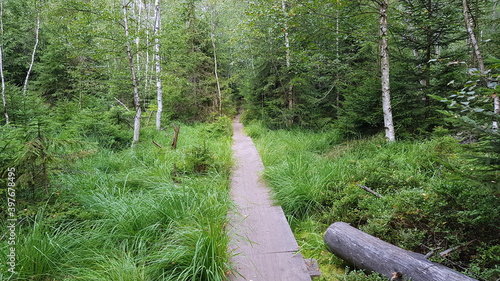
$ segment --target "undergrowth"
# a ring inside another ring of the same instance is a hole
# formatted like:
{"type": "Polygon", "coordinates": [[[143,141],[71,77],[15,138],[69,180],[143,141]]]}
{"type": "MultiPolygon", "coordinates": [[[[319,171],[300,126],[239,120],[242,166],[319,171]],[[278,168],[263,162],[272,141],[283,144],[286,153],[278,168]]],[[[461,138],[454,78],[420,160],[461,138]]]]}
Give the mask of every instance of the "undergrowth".
{"type": "Polygon", "coordinates": [[[454,137],[440,136],[422,141],[386,143],[383,137],[379,136],[361,140],[343,141],[335,131],[314,133],[305,131],[269,131],[257,122],[246,126],[247,133],[254,138],[266,168],[264,176],[273,189],[274,198],[282,206],[290,221],[305,256],[317,258],[326,274],[322,279],[335,278],[341,280],[379,280],[375,277],[359,277],[358,272],[347,275],[340,271],[346,264],[325,250],[322,235],[328,226],[337,221],[344,221],[370,234],[403,248],[425,254],[433,250],[440,252],[450,248],[460,246],[445,258],[435,254],[431,259],[481,280],[496,280],[500,277],[498,237],[500,218],[500,192],[498,183],[499,171],[489,171],[472,159],[480,156],[472,145],[461,145],[454,137]],[[360,185],[368,187],[380,194],[382,199],[362,189],[360,185]]]}
{"type": "MultiPolygon", "coordinates": [[[[87,280],[91,281],[190,280],[225,280],[226,273],[229,269],[227,248],[228,238],[224,228],[227,222],[226,212],[231,203],[228,195],[229,173],[232,165],[231,152],[231,124],[222,118],[220,122],[181,127],[177,149],[173,150],[168,146],[172,137],[169,132],[158,132],[152,128],[145,128],[142,132],[143,141],[134,148],[119,151],[103,148],[69,166],[70,172],[59,173],[51,178],[50,194],[42,198],[35,204],[26,200],[18,204],[18,218],[23,221],[17,226],[18,231],[16,245],[16,275],[9,276],[6,263],[0,264],[1,280],[87,280]],[[153,144],[152,140],[164,147],[153,144]]],[[[1,239],[1,256],[7,256],[10,246],[5,239],[1,239]]],[[[6,214],[2,213],[4,225],[6,214]]],[[[22,189],[18,193],[22,200],[22,189]]]]}

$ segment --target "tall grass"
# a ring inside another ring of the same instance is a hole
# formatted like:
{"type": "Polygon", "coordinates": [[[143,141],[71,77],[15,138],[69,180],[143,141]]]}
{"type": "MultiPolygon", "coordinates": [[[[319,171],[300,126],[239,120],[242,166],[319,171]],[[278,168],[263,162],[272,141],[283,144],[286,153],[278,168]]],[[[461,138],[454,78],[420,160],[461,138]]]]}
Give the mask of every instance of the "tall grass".
{"type": "MultiPolygon", "coordinates": [[[[497,259],[491,254],[499,240],[490,230],[498,228],[500,220],[500,200],[497,181],[485,181],[477,171],[482,169],[463,155],[475,152],[450,137],[443,136],[421,141],[386,143],[382,136],[343,142],[335,131],[314,133],[305,131],[270,131],[257,124],[251,124],[246,128],[248,134],[253,136],[266,167],[264,176],[273,189],[275,198],[285,211],[305,251],[322,261],[325,266],[337,261],[325,259],[326,254],[318,245],[318,228],[321,234],[334,221],[345,221],[371,234],[404,248],[426,254],[429,248],[448,247],[464,244],[473,240],[481,241],[455,257],[453,262],[464,267],[474,263],[471,269],[478,273],[481,263],[483,267],[480,276],[488,281],[500,277],[500,270],[494,264],[497,259]],[[384,196],[379,198],[361,189],[359,185],[367,186],[384,196]],[[480,260],[472,256],[482,256],[480,260]]],[[[356,280],[354,274],[344,280],[356,280]]],[[[444,260],[439,260],[450,266],[454,265],[444,260]]]]}
{"type": "MultiPolygon", "coordinates": [[[[232,163],[230,130],[219,124],[201,124],[181,127],[177,151],[169,149],[170,136],[158,133],[152,129],[146,128],[142,137],[153,139],[167,148],[161,149],[146,140],[134,148],[116,152],[104,149],[93,155],[82,160],[71,169],[77,172],[59,176],[61,194],[58,200],[68,202],[72,209],[56,210],[49,201],[46,212],[39,211],[37,217],[20,225],[19,246],[17,250],[19,275],[14,280],[120,280],[224,280],[226,272],[229,268],[227,251],[228,237],[224,230],[227,219],[226,215],[230,202],[228,194],[228,175],[232,163]],[[191,164],[187,156],[189,149],[206,146],[206,153],[212,157],[203,175],[190,170],[191,164]],[[212,132],[222,128],[225,133],[217,135],[212,132]]],[[[2,253],[7,251],[7,243],[2,241],[2,253]]]]}

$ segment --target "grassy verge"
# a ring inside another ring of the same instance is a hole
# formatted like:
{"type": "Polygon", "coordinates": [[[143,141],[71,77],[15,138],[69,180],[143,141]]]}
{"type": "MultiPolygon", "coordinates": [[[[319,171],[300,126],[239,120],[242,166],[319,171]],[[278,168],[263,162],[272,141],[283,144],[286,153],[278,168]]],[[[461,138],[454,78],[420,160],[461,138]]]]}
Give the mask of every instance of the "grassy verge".
{"type": "Polygon", "coordinates": [[[437,137],[426,141],[387,143],[381,137],[345,142],[334,132],[313,133],[304,131],[268,131],[258,124],[251,124],[245,128],[256,142],[266,168],[265,177],[274,190],[275,199],[282,205],[305,255],[319,260],[324,274],[323,280],[379,280],[374,276],[367,277],[356,272],[344,274],[345,264],[325,250],[322,235],[330,224],[337,221],[348,222],[364,231],[403,248],[425,254],[434,249],[444,250],[457,246],[464,246],[447,257],[433,256],[433,260],[455,268],[475,278],[486,280],[496,280],[499,276],[499,239],[497,235],[500,218],[498,171],[483,172],[486,167],[479,165],[466,156],[476,153],[469,146],[461,145],[452,137],[437,137]],[[358,185],[368,186],[384,197],[379,198],[361,189],[358,185]]]}
{"type": "MultiPolygon", "coordinates": [[[[227,220],[226,215],[230,202],[228,195],[228,178],[231,165],[231,123],[224,119],[217,123],[188,126],[182,126],[177,150],[170,150],[171,136],[148,127],[142,131],[142,141],[137,147],[116,152],[108,149],[99,149],[93,155],[82,159],[70,168],[75,172],[60,174],[57,178],[57,190],[41,205],[26,205],[18,208],[18,216],[24,220],[19,224],[15,247],[17,256],[16,267],[18,274],[10,277],[6,263],[0,264],[1,280],[114,280],[118,281],[163,280],[224,280],[229,265],[227,250],[228,238],[224,230],[227,220]],[[152,139],[167,148],[160,148],[153,144],[152,139]]],[[[10,246],[5,239],[1,239],[1,256],[7,256],[10,246]]]]}

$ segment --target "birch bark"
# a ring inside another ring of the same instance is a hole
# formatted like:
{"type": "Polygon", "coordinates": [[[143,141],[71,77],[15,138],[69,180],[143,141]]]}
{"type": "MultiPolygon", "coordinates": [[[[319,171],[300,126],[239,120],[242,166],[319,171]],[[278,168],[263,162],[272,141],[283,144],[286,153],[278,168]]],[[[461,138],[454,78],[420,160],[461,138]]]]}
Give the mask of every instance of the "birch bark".
{"type": "Polygon", "coordinates": [[[216,7],[216,3],[213,3],[213,4],[211,8],[211,41],[213,49],[214,70],[215,80],[216,78],[217,92],[218,96],[217,97],[217,110],[220,116],[222,116],[222,96],[219,77],[218,73],[217,50],[215,38],[216,24],[215,25],[216,7]]]}
{"type": "Polygon", "coordinates": [[[129,39],[130,38],[128,22],[128,13],[127,0],[122,0],[122,7],[124,24],[124,28],[126,40],[126,47],[127,57],[129,62],[129,66],[131,75],[131,79],[133,87],[134,99],[134,105],[136,112],[134,119],[134,132],[132,146],[134,146],[139,140],[141,123],[140,122],[142,111],[141,113],[140,100],[135,69],[133,56],[131,51],[131,47],[129,39]]]}
{"type": "Polygon", "coordinates": [[[159,34],[161,26],[161,9],[160,4],[161,4],[160,0],[155,0],[155,21],[154,32],[155,44],[154,48],[155,54],[154,53],[156,76],[157,97],[158,109],[157,107],[156,121],[156,126],[157,130],[161,130],[161,118],[163,110],[163,97],[161,75],[161,64],[160,49],[159,34]]]}
{"type": "Polygon", "coordinates": [[[388,39],[388,31],[387,10],[389,5],[388,0],[382,0],[378,2],[379,6],[380,20],[380,34],[381,38],[380,43],[381,71],[382,100],[384,123],[386,138],[389,142],[395,141],[395,135],[392,112],[390,93],[390,67],[389,62],[388,39]]]}
{"type": "MultiPolygon", "coordinates": [[[[5,92],[5,78],[3,70],[3,42],[0,42],[0,69],[1,89],[2,103],[3,107],[3,111],[5,118],[5,124],[9,124],[9,117],[7,109],[6,97],[5,92]]],[[[3,35],[3,2],[0,2],[0,35],[3,35]]]]}
{"type": "MultiPolygon", "coordinates": [[[[478,41],[474,32],[474,22],[470,12],[470,8],[467,0],[462,0],[463,8],[463,13],[466,27],[470,42],[472,46],[475,59],[476,59],[478,69],[482,78],[485,80],[487,86],[489,81],[488,81],[485,75],[485,70],[484,61],[481,54],[478,41]]],[[[494,111],[495,114],[500,114],[500,97],[496,94],[493,95],[494,111]]],[[[492,125],[492,129],[496,131],[498,130],[498,122],[493,121],[492,125]]]]}
{"type": "MultiPolygon", "coordinates": [[[[499,115],[500,115],[500,99],[497,93],[495,93],[493,94],[494,106],[494,114],[499,115]]],[[[497,121],[493,121],[492,128],[494,131],[498,131],[499,126],[497,121]]]]}
{"type": "MultiPolygon", "coordinates": [[[[288,28],[288,13],[286,7],[286,0],[282,0],[282,11],[284,15],[285,19],[284,29],[285,49],[285,57],[287,70],[290,71],[291,65],[291,55],[290,44],[288,28]]],[[[292,109],[294,105],[293,86],[293,85],[290,81],[290,85],[289,85],[287,94],[288,106],[289,109],[292,109]]],[[[292,122],[292,120],[289,121],[292,122]]]]}
{"type": "Polygon", "coordinates": [[[472,47],[474,51],[474,55],[476,59],[479,71],[480,71],[481,75],[483,75],[485,71],[484,62],[479,47],[478,42],[473,29],[474,23],[472,18],[470,12],[469,6],[467,0],[463,0],[462,2],[463,6],[463,13],[467,31],[472,47]]]}
{"type": "MultiPolygon", "coordinates": [[[[30,63],[24,83],[23,88],[23,94],[26,95],[29,80],[33,67],[35,59],[35,57],[39,42],[40,21],[40,12],[38,11],[38,7],[36,7],[37,11],[37,15],[35,33],[35,42],[31,56],[31,60],[30,63]]],[[[36,1],[35,4],[36,6],[36,1]]]]}

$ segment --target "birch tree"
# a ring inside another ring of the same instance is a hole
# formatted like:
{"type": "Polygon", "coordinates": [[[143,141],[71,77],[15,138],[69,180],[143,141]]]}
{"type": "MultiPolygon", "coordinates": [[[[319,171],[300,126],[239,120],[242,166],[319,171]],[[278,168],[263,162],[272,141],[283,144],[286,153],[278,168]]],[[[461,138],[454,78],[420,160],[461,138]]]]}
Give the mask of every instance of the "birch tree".
{"type": "MultiPolygon", "coordinates": [[[[9,117],[7,109],[6,97],[5,92],[5,78],[3,70],[3,42],[0,41],[0,69],[1,89],[2,103],[3,107],[3,111],[5,118],[5,123],[9,125],[9,117]]],[[[4,1],[0,2],[0,34],[3,38],[3,2],[4,1]]]]}
{"type": "Polygon", "coordinates": [[[35,59],[35,57],[37,50],[39,42],[40,20],[40,12],[36,0],[35,3],[36,18],[35,37],[35,42],[31,55],[31,59],[24,82],[23,87],[23,94],[26,95],[29,79],[34,65],[35,59]]]}
{"type": "Polygon", "coordinates": [[[389,61],[388,38],[388,16],[389,0],[380,0],[374,2],[378,4],[380,19],[380,41],[379,45],[380,51],[381,78],[382,94],[382,101],[384,121],[385,132],[386,138],[389,142],[395,141],[395,134],[393,122],[391,102],[390,93],[390,68],[389,61]]]}
{"type": "Polygon", "coordinates": [[[222,115],[222,96],[220,82],[218,72],[217,49],[216,41],[215,36],[216,28],[216,18],[217,12],[216,7],[216,3],[214,0],[214,2],[210,4],[210,21],[211,31],[210,35],[213,51],[214,70],[214,74],[216,81],[217,90],[216,109],[218,112],[221,117],[222,115]]]}
{"type": "Polygon", "coordinates": [[[128,15],[128,5],[127,0],[122,0],[123,21],[123,25],[125,34],[126,46],[126,51],[129,64],[131,79],[132,84],[133,88],[134,106],[136,111],[134,118],[134,130],[132,146],[134,146],[139,140],[141,121],[141,116],[142,112],[141,112],[139,92],[134,63],[134,59],[131,50],[131,45],[129,40],[130,36],[129,32],[128,15]]]}
{"type": "Polygon", "coordinates": [[[155,11],[154,16],[155,20],[154,29],[154,36],[155,44],[154,49],[155,55],[154,53],[155,64],[156,78],[157,98],[157,102],[158,106],[156,116],[156,126],[157,130],[161,130],[161,118],[163,110],[163,96],[161,76],[161,64],[160,49],[159,34],[161,26],[161,0],[155,0],[155,11]]]}
{"type": "Polygon", "coordinates": [[[477,62],[478,69],[481,75],[484,75],[485,70],[484,63],[479,47],[478,41],[474,32],[474,21],[472,17],[470,9],[467,0],[463,0],[462,2],[463,6],[463,13],[466,27],[469,39],[473,49],[473,53],[475,58],[477,62]]]}
{"type": "MultiPolygon", "coordinates": [[[[291,70],[291,53],[290,44],[289,33],[288,28],[289,30],[288,17],[289,17],[287,9],[287,4],[286,0],[282,0],[281,2],[283,15],[284,17],[284,26],[283,30],[284,30],[285,52],[285,61],[288,72],[292,71],[291,70]]],[[[287,92],[288,109],[293,109],[294,105],[293,86],[293,84],[290,80],[287,92]]],[[[292,120],[290,120],[291,124],[292,120]]]]}
{"type": "MultiPolygon", "coordinates": [[[[470,8],[467,0],[462,0],[463,9],[463,13],[465,24],[469,39],[473,49],[473,53],[477,64],[478,70],[481,76],[485,81],[486,86],[488,86],[488,82],[486,76],[484,61],[480,50],[478,41],[474,31],[474,27],[475,25],[474,20],[471,14],[470,8]]],[[[500,114],[500,100],[499,95],[495,94],[493,95],[494,111],[495,114],[500,114]]],[[[492,125],[492,129],[496,131],[498,130],[498,122],[494,121],[492,125]]]]}

